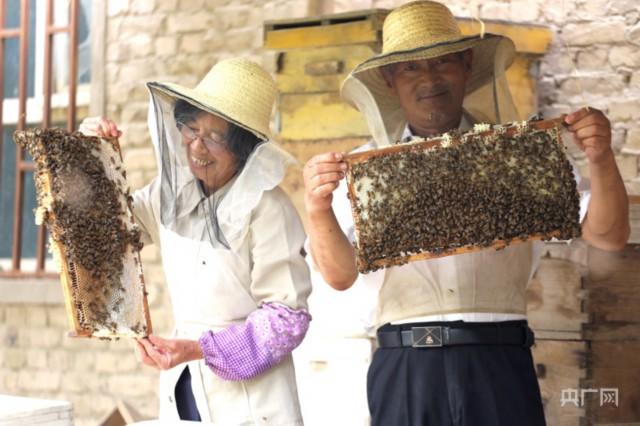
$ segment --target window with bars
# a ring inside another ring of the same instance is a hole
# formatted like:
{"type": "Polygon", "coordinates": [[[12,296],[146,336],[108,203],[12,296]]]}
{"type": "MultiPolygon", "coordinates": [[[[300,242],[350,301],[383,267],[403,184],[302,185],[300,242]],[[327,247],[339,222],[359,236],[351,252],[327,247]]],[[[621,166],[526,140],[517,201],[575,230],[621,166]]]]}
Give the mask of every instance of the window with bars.
{"type": "Polygon", "coordinates": [[[0,0],[0,277],[42,277],[51,275],[55,269],[46,248],[46,229],[35,225],[33,209],[37,206],[33,178],[34,167],[29,156],[15,145],[11,136],[16,129],[39,127],[62,127],[70,130],[76,127],[79,106],[87,105],[90,91],[91,67],[90,17],[92,4],[91,0],[0,0]]]}

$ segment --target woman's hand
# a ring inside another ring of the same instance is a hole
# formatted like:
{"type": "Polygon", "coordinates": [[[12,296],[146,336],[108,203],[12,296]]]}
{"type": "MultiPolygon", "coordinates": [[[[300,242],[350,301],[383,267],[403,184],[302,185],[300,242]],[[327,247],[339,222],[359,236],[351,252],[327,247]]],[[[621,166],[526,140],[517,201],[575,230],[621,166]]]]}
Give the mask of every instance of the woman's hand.
{"type": "Polygon", "coordinates": [[[84,119],[80,125],[79,130],[83,134],[88,136],[109,137],[119,137],[123,134],[118,128],[116,123],[108,118],[100,117],[89,117],[84,119]]]}
{"type": "Polygon", "coordinates": [[[305,206],[308,213],[329,210],[331,207],[333,191],[338,187],[340,181],[344,176],[348,165],[343,161],[343,154],[332,152],[313,156],[305,165],[303,170],[303,174],[305,190],[305,206]]]}
{"type": "Polygon", "coordinates": [[[137,346],[139,358],[142,363],[160,370],[167,370],[179,364],[203,358],[203,354],[198,341],[182,339],[164,339],[150,334],[147,338],[137,340],[137,346]]]}

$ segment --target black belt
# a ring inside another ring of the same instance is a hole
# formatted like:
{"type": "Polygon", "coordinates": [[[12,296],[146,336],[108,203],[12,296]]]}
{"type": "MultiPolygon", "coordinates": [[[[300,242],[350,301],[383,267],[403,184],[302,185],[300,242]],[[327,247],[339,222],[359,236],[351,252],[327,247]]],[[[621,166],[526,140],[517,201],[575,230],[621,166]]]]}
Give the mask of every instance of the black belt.
{"type": "Polygon", "coordinates": [[[534,332],[524,323],[520,325],[488,325],[484,322],[482,326],[472,325],[455,327],[439,325],[408,325],[396,326],[397,330],[377,331],[377,339],[379,347],[384,348],[404,347],[427,348],[461,345],[517,345],[530,348],[534,342],[534,332]]]}

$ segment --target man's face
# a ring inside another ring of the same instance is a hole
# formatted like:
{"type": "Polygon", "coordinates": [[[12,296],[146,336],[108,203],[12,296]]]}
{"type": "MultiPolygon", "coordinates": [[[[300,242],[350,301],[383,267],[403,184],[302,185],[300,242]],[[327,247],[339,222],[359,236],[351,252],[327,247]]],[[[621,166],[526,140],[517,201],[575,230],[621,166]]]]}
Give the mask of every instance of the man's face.
{"type": "Polygon", "coordinates": [[[388,85],[399,101],[413,132],[420,136],[430,136],[448,131],[458,127],[462,114],[462,106],[465,94],[466,83],[471,74],[472,50],[467,50],[430,59],[403,62],[391,65],[383,69],[383,75],[388,85]]]}

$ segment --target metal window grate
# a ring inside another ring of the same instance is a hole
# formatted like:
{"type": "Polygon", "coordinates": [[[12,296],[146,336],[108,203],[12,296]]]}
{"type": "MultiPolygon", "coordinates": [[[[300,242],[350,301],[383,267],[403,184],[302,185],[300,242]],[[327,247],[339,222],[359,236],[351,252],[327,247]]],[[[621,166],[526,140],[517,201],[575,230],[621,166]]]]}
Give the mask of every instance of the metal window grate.
{"type": "MultiPolygon", "coordinates": [[[[42,128],[51,126],[52,68],[53,39],[55,34],[67,34],[69,41],[69,69],[67,119],[67,130],[73,130],[76,126],[76,103],[78,58],[77,45],[78,14],[79,0],[68,0],[69,25],[65,26],[54,26],[54,0],[46,0],[45,6],[44,55],[43,107],[42,128]]],[[[30,35],[35,32],[35,28],[29,28],[29,0],[20,0],[20,26],[16,28],[6,28],[7,3],[12,3],[5,0],[0,0],[0,156],[2,155],[3,139],[3,105],[5,100],[4,85],[4,62],[6,40],[14,38],[19,38],[19,52],[18,115],[17,130],[25,130],[27,121],[26,110],[27,112],[28,44],[30,35]]],[[[17,149],[15,161],[15,187],[13,213],[13,226],[11,256],[11,269],[7,271],[0,271],[0,276],[25,277],[55,276],[45,270],[46,242],[44,225],[39,226],[37,234],[36,251],[36,265],[34,271],[21,271],[23,225],[22,221],[25,192],[25,174],[35,170],[33,162],[27,160],[23,149],[17,149]]]]}

